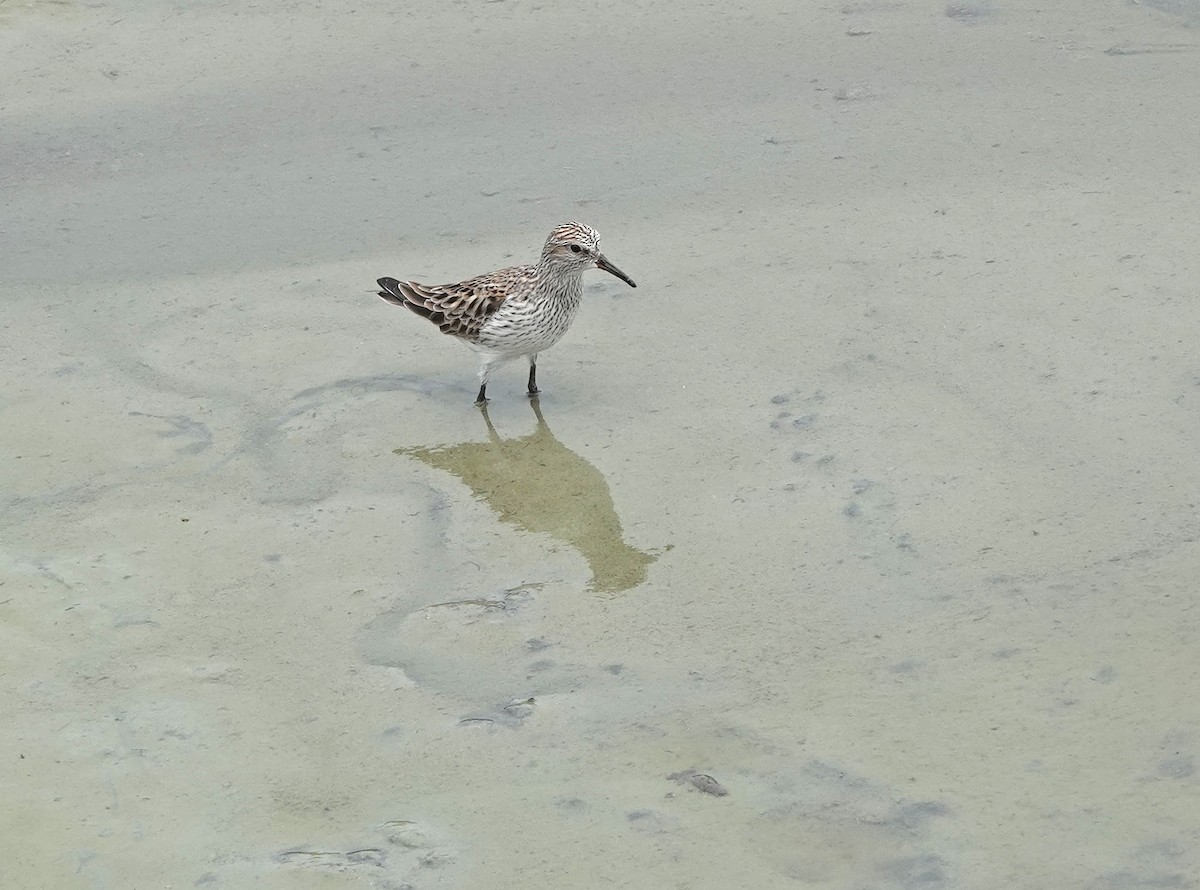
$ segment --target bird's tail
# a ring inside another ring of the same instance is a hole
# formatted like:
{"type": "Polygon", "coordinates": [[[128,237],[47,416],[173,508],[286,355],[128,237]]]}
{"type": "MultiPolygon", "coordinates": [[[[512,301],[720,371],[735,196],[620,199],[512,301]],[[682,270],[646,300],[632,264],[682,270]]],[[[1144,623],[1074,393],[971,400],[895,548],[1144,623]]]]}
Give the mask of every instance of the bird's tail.
{"type": "Polygon", "coordinates": [[[411,308],[410,302],[406,297],[403,288],[403,284],[396,279],[388,277],[378,279],[377,283],[382,289],[377,293],[381,298],[390,303],[400,306],[411,308]]]}

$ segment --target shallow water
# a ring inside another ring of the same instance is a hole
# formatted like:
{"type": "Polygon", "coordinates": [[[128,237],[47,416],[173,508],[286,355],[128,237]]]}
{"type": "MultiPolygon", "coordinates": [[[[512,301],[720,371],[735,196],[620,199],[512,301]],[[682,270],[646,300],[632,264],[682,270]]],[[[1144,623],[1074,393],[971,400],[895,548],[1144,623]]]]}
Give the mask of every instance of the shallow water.
{"type": "Polygon", "coordinates": [[[0,534],[2,884],[7,887],[652,887],[1093,888],[1194,885],[1197,873],[1197,609],[1200,372],[1194,355],[1197,203],[1197,37],[1184,14],[1137,4],[895,4],[710,6],[626,2],[590,12],[510,3],[297,10],[286,4],[40,4],[0,8],[0,71],[10,86],[0,113],[0,278],[6,298],[0,534]],[[525,399],[523,367],[497,371],[486,415],[474,408],[473,355],[372,295],[380,274],[444,281],[532,258],[552,225],[575,216],[595,226],[638,290],[593,273],[576,327],[539,361],[540,400],[525,399]]]}
{"type": "Polygon", "coordinates": [[[503,439],[492,424],[486,406],[480,409],[488,434],[488,442],[467,442],[441,447],[420,446],[397,449],[395,453],[413,457],[433,468],[450,473],[466,484],[474,495],[491,506],[500,520],[529,533],[548,535],[584,556],[591,573],[588,590],[617,593],[636,587],[646,580],[648,566],[655,558],[628,545],[623,538],[620,520],[616,513],[607,483],[593,465],[555,438],[541,412],[539,398],[530,399],[537,426],[531,434],[503,439]]]}

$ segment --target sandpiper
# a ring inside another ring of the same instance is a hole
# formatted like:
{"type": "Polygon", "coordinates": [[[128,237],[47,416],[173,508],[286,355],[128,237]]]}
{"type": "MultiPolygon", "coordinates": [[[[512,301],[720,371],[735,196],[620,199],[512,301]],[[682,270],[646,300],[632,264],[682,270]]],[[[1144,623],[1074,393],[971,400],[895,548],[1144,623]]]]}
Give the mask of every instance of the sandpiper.
{"type": "Polygon", "coordinates": [[[588,225],[572,222],[558,226],[551,233],[536,264],[506,268],[457,283],[433,286],[386,277],[378,279],[380,298],[406,308],[434,322],[444,333],[458,337],[480,354],[478,404],[486,403],[486,387],[492,369],[498,364],[525,355],[529,362],[528,393],[532,396],[539,392],[535,381],[538,354],[556,343],[570,327],[582,299],[582,271],[594,266],[616,276],[634,288],[637,284],[601,254],[599,234],[588,225]]]}

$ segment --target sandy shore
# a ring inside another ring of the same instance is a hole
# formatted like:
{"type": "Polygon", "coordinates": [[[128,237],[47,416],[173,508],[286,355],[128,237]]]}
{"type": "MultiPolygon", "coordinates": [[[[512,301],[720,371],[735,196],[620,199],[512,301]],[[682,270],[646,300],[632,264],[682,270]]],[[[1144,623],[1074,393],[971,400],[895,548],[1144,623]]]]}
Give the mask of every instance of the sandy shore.
{"type": "Polygon", "coordinates": [[[1200,362],[1197,356],[1200,206],[1200,3],[702,4],[361,3],[9,2],[0,8],[0,287],[5,299],[0,484],[0,871],[4,888],[944,888],[1194,887],[1200,872],[1199,698],[1200,362]],[[537,416],[516,366],[497,373],[487,418],[473,408],[474,357],[371,293],[380,274],[443,282],[534,257],[551,226],[574,217],[594,225],[638,291],[595,272],[576,328],[540,362],[537,416]]]}

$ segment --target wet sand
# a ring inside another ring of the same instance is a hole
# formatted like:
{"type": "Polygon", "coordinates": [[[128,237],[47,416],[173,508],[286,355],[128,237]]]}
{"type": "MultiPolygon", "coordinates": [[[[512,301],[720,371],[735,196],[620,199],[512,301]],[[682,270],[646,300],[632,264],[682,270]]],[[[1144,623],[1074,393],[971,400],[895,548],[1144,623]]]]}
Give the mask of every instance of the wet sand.
{"type": "Polygon", "coordinates": [[[1200,17],[1195,3],[720,4],[619,3],[606,7],[365,2],[345,9],[181,2],[0,4],[0,283],[5,299],[0,406],[0,710],[0,884],[16,888],[457,888],[598,887],[1061,888],[1191,887],[1198,881],[1200,470],[1198,188],[1200,17]],[[551,226],[574,217],[593,225],[639,290],[592,272],[577,326],[539,364],[544,396],[531,407],[518,365],[497,372],[487,418],[473,407],[474,356],[371,292],[381,274],[444,282],[534,257],[551,226]]]}

